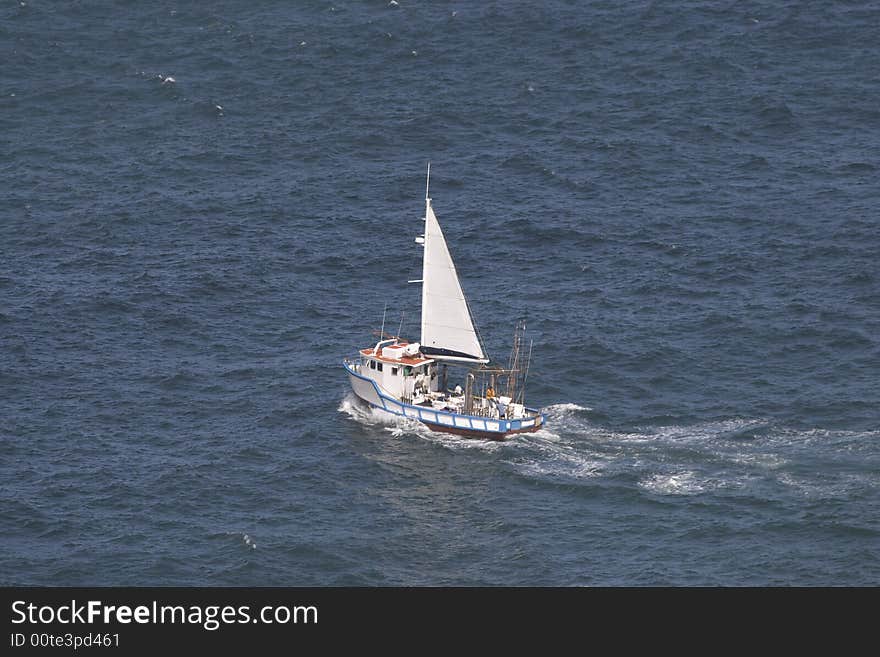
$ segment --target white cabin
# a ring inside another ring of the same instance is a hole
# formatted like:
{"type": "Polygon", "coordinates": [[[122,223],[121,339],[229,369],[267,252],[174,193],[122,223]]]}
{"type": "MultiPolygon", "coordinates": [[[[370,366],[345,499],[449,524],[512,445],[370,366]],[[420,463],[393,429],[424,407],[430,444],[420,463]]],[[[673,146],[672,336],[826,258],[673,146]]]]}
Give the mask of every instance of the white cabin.
{"type": "Polygon", "coordinates": [[[428,391],[438,392],[442,389],[436,361],[426,357],[419,352],[419,343],[409,343],[391,339],[378,342],[374,348],[360,350],[362,360],[358,368],[358,373],[374,381],[383,392],[394,398],[419,403],[418,398],[424,398],[428,391]]]}

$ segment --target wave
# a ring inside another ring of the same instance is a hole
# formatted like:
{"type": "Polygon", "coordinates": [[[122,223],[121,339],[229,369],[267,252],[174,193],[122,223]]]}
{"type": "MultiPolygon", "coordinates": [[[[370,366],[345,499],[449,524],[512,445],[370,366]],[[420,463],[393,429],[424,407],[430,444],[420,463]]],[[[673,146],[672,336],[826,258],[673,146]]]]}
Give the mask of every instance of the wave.
{"type": "Polygon", "coordinates": [[[592,408],[579,405],[575,403],[561,403],[548,406],[543,409],[548,416],[562,416],[581,411],[587,412],[593,410],[592,408]]]}
{"type": "Polygon", "coordinates": [[[353,420],[369,428],[379,428],[399,439],[413,437],[428,441],[450,449],[481,449],[487,451],[494,451],[504,446],[502,442],[469,438],[464,438],[451,434],[433,431],[420,422],[395,415],[374,407],[368,406],[352,393],[348,393],[340,403],[338,410],[353,420]]]}
{"type": "MultiPolygon", "coordinates": [[[[818,429],[798,430],[776,426],[765,418],[733,418],[692,424],[648,425],[629,431],[614,430],[594,420],[599,415],[590,408],[573,402],[554,404],[543,409],[549,420],[546,427],[536,432],[514,435],[504,442],[474,440],[432,431],[419,423],[364,406],[350,393],[341,403],[338,409],[369,428],[379,427],[396,438],[416,437],[451,450],[472,449],[497,454],[499,467],[536,482],[582,486],[620,485],[647,496],[751,495],[762,498],[785,497],[793,488],[809,497],[837,497],[876,485],[878,477],[870,473],[871,464],[863,464],[864,473],[854,473],[833,467],[836,460],[851,468],[853,453],[865,442],[866,432],[832,432],[818,429]],[[830,467],[824,472],[804,471],[804,463],[816,458],[830,467]]],[[[868,432],[867,437],[878,438],[878,432],[868,432]]]]}
{"type": "Polygon", "coordinates": [[[213,538],[221,539],[225,543],[232,542],[235,544],[239,544],[246,549],[254,550],[257,548],[257,544],[254,538],[248,533],[241,531],[225,531],[223,532],[212,535],[213,538]]]}
{"type": "Polygon", "coordinates": [[[337,410],[347,415],[352,419],[358,422],[369,426],[382,425],[394,425],[398,420],[407,421],[405,418],[400,418],[381,409],[369,406],[362,402],[352,393],[348,393],[341,402],[337,410]]]}
{"type": "Polygon", "coordinates": [[[666,495],[687,495],[700,493],[707,489],[705,482],[701,480],[697,474],[691,471],[684,471],[671,474],[655,474],[639,481],[639,485],[650,492],[666,495]]]}

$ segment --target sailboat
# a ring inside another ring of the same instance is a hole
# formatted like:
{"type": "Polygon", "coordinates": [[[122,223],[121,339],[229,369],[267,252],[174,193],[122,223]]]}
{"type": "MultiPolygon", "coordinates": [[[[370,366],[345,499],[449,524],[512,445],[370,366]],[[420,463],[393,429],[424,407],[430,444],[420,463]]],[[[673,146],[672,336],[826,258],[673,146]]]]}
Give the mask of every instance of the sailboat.
{"type": "Polygon", "coordinates": [[[343,360],[355,396],[372,406],[392,414],[420,422],[432,430],[491,440],[503,440],[511,434],[536,431],[545,424],[545,415],[539,410],[525,406],[525,387],[531,362],[531,345],[526,352],[524,338],[525,324],[521,321],[516,324],[513,343],[507,367],[494,364],[488,356],[476,328],[449,249],[431,203],[429,163],[425,198],[426,202],[424,234],[415,240],[424,247],[422,279],[410,282],[422,284],[420,342],[411,342],[384,332],[384,322],[374,346],[360,349],[356,357],[343,360]],[[463,383],[450,387],[450,370],[464,370],[463,383]]]}

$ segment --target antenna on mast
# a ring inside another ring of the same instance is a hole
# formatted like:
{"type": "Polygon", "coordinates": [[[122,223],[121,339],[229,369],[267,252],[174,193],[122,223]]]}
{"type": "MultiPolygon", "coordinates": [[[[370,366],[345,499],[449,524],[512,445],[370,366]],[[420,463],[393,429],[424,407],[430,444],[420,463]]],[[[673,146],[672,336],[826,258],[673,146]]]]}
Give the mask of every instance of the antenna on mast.
{"type": "Polygon", "coordinates": [[[430,171],[430,162],[428,162],[427,164],[427,168],[426,191],[426,202],[430,202],[429,193],[430,171]]]}

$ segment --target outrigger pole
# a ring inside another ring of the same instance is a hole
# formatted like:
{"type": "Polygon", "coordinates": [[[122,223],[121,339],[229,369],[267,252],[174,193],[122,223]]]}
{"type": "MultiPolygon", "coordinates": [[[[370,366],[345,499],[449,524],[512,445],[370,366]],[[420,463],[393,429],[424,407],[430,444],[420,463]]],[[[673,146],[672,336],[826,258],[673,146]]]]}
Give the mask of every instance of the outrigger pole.
{"type": "Polygon", "coordinates": [[[520,393],[520,403],[524,404],[525,402],[524,398],[525,392],[526,383],[528,376],[530,368],[530,364],[534,340],[532,339],[530,342],[528,357],[522,381],[522,385],[520,393]]]}
{"type": "Polygon", "coordinates": [[[384,328],[386,316],[387,308],[387,301],[384,306],[383,313],[382,323],[380,331],[380,341],[384,335],[384,328]]]}

